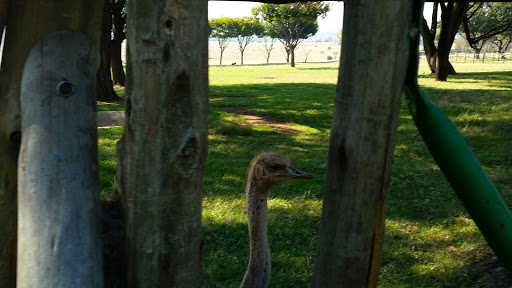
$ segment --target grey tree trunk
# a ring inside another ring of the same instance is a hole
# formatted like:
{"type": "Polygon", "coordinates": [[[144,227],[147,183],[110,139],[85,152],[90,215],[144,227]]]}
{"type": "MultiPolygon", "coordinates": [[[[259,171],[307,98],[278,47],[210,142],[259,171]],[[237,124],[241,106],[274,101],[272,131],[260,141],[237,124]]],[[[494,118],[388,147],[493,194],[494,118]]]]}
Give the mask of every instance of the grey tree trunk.
{"type": "Polygon", "coordinates": [[[25,61],[30,51],[41,37],[51,32],[64,29],[80,31],[87,35],[94,47],[98,47],[101,21],[102,1],[28,1],[12,3],[7,6],[7,1],[3,0],[0,3],[0,24],[7,24],[0,79],[0,96],[3,100],[0,109],[0,171],[0,287],[16,287],[16,257],[17,177],[17,171],[18,155],[21,137],[20,92],[21,78],[25,61]]]}
{"type": "Polygon", "coordinates": [[[96,71],[99,65],[99,54],[82,32],[61,31],[47,35],[38,42],[28,56],[24,69],[21,86],[22,141],[18,167],[18,243],[17,288],[44,287],[103,287],[102,258],[99,223],[99,199],[97,145],[96,106],[94,96],[96,71]]]}
{"type": "Polygon", "coordinates": [[[96,95],[97,100],[104,101],[112,101],[121,99],[117,95],[113,87],[112,75],[111,72],[111,46],[112,24],[112,16],[110,6],[110,0],[104,0],[103,18],[100,46],[99,45],[101,58],[100,67],[97,74],[96,95]]]}
{"type": "Polygon", "coordinates": [[[129,0],[128,5],[127,41],[128,47],[126,104],[126,118],[124,134],[118,145],[119,163],[118,170],[126,218],[127,287],[201,287],[203,283],[203,266],[201,238],[201,206],[204,163],[207,155],[208,79],[208,29],[206,0],[185,1],[129,0]]]}
{"type": "Polygon", "coordinates": [[[400,107],[401,91],[405,76],[408,53],[408,35],[412,12],[412,2],[407,0],[380,1],[364,0],[345,0],[344,31],[342,53],[329,150],[327,179],[323,202],[322,222],[315,268],[311,287],[375,287],[379,270],[384,232],[384,224],[394,147],[394,143],[400,107]]]}
{"type": "Polygon", "coordinates": [[[295,48],[297,48],[292,46],[290,49],[291,61],[290,60],[291,66],[291,67],[295,67],[295,48]]]}

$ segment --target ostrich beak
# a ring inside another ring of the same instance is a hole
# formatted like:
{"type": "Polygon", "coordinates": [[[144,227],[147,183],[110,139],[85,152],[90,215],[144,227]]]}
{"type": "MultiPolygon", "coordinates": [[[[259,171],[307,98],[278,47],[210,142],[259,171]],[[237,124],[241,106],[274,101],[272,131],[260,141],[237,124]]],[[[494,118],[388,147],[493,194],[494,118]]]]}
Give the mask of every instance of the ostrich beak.
{"type": "Polygon", "coordinates": [[[286,171],[285,171],[280,175],[290,179],[313,179],[314,177],[314,175],[301,170],[297,169],[293,167],[287,167],[286,171]]]}

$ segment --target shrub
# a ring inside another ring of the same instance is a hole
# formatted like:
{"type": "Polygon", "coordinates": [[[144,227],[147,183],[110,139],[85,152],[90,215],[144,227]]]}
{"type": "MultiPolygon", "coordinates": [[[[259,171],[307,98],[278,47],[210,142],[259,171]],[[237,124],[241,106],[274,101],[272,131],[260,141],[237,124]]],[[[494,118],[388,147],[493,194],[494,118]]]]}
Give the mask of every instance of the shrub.
{"type": "Polygon", "coordinates": [[[327,60],[333,60],[333,57],[330,55],[328,55],[327,58],[327,60]]]}

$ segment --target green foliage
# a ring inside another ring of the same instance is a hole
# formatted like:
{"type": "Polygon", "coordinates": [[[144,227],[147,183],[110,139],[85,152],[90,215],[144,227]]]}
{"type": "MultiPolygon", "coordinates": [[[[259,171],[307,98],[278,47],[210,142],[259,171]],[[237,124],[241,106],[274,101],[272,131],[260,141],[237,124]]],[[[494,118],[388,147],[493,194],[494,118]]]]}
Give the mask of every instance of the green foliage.
{"type": "MultiPolygon", "coordinates": [[[[239,287],[247,265],[249,251],[244,189],[247,166],[255,154],[263,150],[279,152],[289,157],[296,167],[315,174],[315,180],[285,183],[270,191],[268,234],[272,258],[272,272],[270,287],[308,287],[312,274],[320,225],[328,146],[338,71],[338,63],[311,64],[298,62],[296,70],[284,65],[238,66],[210,67],[209,155],[205,166],[202,226],[205,243],[205,262],[213,287],[239,287]],[[270,123],[259,126],[252,125],[238,113],[228,112],[229,108],[243,109],[248,114],[268,117],[293,127],[298,131],[290,133],[280,131],[270,123]]],[[[469,287],[489,272],[478,262],[492,258],[493,253],[446,181],[420,138],[405,103],[401,107],[388,203],[382,265],[378,287],[469,287]]],[[[444,110],[464,136],[508,205],[512,205],[512,155],[509,150],[512,139],[512,100],[510,96],[512,73],[512,64],[454,64],[459,74],[452,77],[449,82],[437,82],[423,61],[420,68],[419,83],[430,99],[444,110]]],[[[122,128],[99,129],[100,180],[103,198],[107,197],[114,183],[116,162],[115,143],[121,136],[122,128]]],[[[495,283],[485,287],[505,287],[495,283]]]]}
{"type": "Polygon", "coordinates": [[[234,31],[235,31],[236,22],[233,18],[229,17],[220,17],[222,18],[217,18],[209,20],[210,36],[217,38],[220,50],[221,50],[220,61],[220,65],[222,65],[222,57],[224,50],[228,47],[229,43],[228,39],[235,37],[234,31]]]}
{"type": "Polygon", "coordinates": [[[325,17],[326,13],[330,10],[330,5],[320,2],[310,2],[306,3],[280,4],[263,4],[252,9],[252,13],[267,23],[267,30],[268,36],[290,42],[308,38],[316,33],[318,29],[318,25],[317,21],[318,17],[325,17]]]}
{"type": "Polygon", "coordinates": [[[215,18],[208,21],[210,28],[210,36],[215,38],[226,39],[235,37],[234,33],[232,33],[236,30],[234,29],[235,21],[230,17],[223,17],[219,18],[215,18]]]}
{"type": "Polygon", "coordinates": [[[340,29],[336,34],[336,36],[340,42],[341,42],[343,35],[343,29],[340,29]]]}
{"type": "Polygon", "coordinates": [[[253,17],[242,17],[240,18],[232,18],[232,26],[233,32],[232,30],[233,37],[244,38],[256,36],[262,36],[264,29],[262,25],[257,18],[253,17]]]}

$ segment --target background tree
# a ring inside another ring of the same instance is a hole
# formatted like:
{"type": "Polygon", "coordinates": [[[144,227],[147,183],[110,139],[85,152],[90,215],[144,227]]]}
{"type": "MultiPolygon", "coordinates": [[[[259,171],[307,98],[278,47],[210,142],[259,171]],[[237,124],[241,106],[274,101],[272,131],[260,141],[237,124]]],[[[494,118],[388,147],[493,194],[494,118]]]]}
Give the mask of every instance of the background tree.
{"type": "Polygon", "coordinates": [[[483,47],[488,41],[492,41],[492,38],[511,29],[512,29],[512,3],[500,3],[478,2],[472,2],[464,15],[462,29],[467,40],[469,44],[475,51],[477,58],[483,47]]]}
{"type": "Polygon", "coordinates": [[[217,38],[218,43],[220,50],[220,60],[219,65],[222,65],[222,59],[224,50],[228,47],[229,43],[229,39],[235,37],[234,34],[235,29],[234,28],[235,24],[234,23],[233,18],[227,17],[222,17],[220,18],[215,18],[208,21],[210,28],[210,36],[216,38],[217,38]]]}
{"type": "Polygon", "coordinates": [[[312,50],[303,46],[301,46],[305,57],[304,62],[305,63],[306,63],[309,55],[312,51],[312,50]]]}
{"type": "Polygon", "coordinates": [[[232,29],[233,29],[232,33],[234,37],[236,37],[239,45],[239,49],[241,54],[241,65],[243,65],[243,60],[244,52],[247,46],[251,43],[255,36],[262,36],[264,29],[262,25],[257,18],[253,17],[244,17],[240,18],[232,18],[232,29]]]}
{"type": "Polygon", "coordinates": [[[269,60],[272,49],[273,51],[275,39],[273,38],[267,37],[263,37],[263,45],[265,52],[264,54],[266,59],[266,63],[269,64],[269,60]]]}
{"type": "Polygon", "coordinates": [[[449,54],[456,35],[469,4],[468,2],[463,2],[447,1],[449,2],[434,1],[433,8],[431,27],[428,27],[427,21],[423,19],[422,29],[420,29],[423,40],[424,48],[427,60],[432,73],[435,73],[437,81],[446,81],[449,74],[457,74],[449,61],[449,54]],[[439,8],[441,8],[441,25],[436,46],[436,39],[439,21],[437,21],[439,8]]]}
{"type": "Polygon", "coordinates": [[[97,73],[96,98],[101,101],[111,101],[120,99],[117,95],[113,88],[113,84],[111,70],[111,49],[112,27],[112,19],[111,4],[109,0],[104,0],[101,34],[100,52],[101,58],[100,67],[97,73]]]}
{"type": "Polygon", "coordinates": [[[317,21],[318,17],[325,17],[327,12],[330,10],[330,5],[322,2],[310,2],[306,3],[280,4],[263,4],[252,9],[252,13],[264,21],[268,23],[268,32],[271,37],[279,39],[288,55],[290,59],[291,67],[295,67],[295,48],[304,40],[314,35],[318,30],[318,25],[317,21]]]}
{"type": "Polygon", "coordinates": [[[338,43],[341,44],[343,35],[343,29],[340,29],[336,34],[337,40],[338,38],[338,43]]]}
{"type": "MultiPolygon", "coordinates": [[[[503,54],[504,53],[508,50],[508,48],[512,41],[512,29],[510,29],[506,31],[493,37],[492,42],[496,47],[497,48],[499,53],[503,54]]],[[[504,57],[504,56],[505,55],[501,56],[504,57]]]]}
{"type": "Polygon", "coordinates": [[[125,86],[125,74],[123,65],[122,60],[122,44],[126,37],[126,0],[111,0],[112,26],[111,54],[111,65],[112,71],[113,83],[118,85],[125,86]]]}
{"type": "Polygon", "coordinates": [[[283,46],[281,50],[282,53],[285,58],[286,62],[289,63],[290,63],[290,50],[288,46],[287,48],[287,46],[283,44],[283,46]]]}

